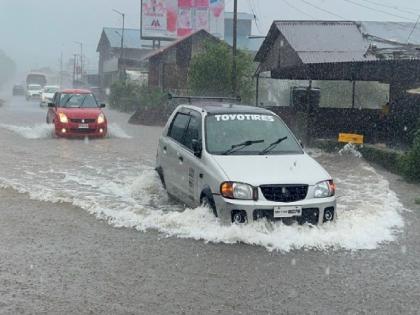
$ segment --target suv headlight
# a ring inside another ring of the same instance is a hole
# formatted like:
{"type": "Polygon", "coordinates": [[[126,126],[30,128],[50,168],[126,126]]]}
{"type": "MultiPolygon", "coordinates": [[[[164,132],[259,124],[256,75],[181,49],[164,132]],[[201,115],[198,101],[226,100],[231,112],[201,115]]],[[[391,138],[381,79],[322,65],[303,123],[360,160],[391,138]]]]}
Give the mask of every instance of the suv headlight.
{"type": "Polygon", "coordinates": [[[314,190],[314,197],[317,198],[324,198],[334,196],[335,194],[336,187],[332,180],[327,180],[329,181],[322,181],[315,185],[314,190]]]}
{"type": "Polygon", "coordinates": [[[59,113],[59,119],[61,123],[68,123],[68,119],[66,115],[63,113],[59,113]]]}
{"type": "Polygon", "coordinates": [[[258,198],[258,192],[257,188],[247,184],[234,182],[223,182],[220,187],[220,191],[222,196],[229,199],[252,200],[257,200],[258,198]]]}
{"type": "Polygon", "coordinates": [[[104,123],[105,121],[105,116],[102,112],[98,117],[97,119],[97,123],[100,124],[104,123]]]}

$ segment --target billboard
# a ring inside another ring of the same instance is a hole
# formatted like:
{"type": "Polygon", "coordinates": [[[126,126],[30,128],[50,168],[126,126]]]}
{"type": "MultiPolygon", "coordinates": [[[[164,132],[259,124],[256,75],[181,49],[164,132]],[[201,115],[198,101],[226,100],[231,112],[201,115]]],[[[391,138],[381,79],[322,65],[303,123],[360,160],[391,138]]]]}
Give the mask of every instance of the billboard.
{"type": "Polygon", "coordinates": [[[224,0],[142,0],[142,26],[141,28],[142,38],[159,39],[176,39],[188,35],[197,30],[204,29],[217,37],[223,39],[224,35],[224,15],[225,5],[224,0]]]}

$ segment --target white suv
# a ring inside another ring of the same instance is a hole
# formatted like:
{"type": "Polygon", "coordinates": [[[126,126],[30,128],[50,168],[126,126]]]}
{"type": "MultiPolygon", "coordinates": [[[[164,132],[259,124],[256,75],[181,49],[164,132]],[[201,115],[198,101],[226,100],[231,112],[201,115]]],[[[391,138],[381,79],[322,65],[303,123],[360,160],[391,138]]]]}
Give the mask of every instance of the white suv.
{"type": "Polygon", "coordinates": [[[226,222],[242,223],[263,218],[270,220],[281,220],[287,223],[292,222],[316,224],[335,220],[336,214],[335,186],[331,177],[317,162],[304,152],[298,141],[282,120],[273,112],[256,107],[216,103],[208,104],[182,105],[177,108],[169,119],[159,140],[156,164],[156,169],[168,194],[192,208],[206,203],[212,209],[214,214],[226,222]]]}

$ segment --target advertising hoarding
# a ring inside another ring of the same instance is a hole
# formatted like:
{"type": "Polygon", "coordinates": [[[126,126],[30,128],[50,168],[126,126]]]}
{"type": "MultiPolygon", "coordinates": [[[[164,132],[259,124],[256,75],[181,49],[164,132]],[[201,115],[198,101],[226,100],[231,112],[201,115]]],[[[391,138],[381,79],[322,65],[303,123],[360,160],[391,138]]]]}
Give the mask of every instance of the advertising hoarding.
{"type": "Polygon", "coordinates": [[[188,35],[197,30],[204,29],[217,37],[223,39],[224,35],[224,13],[225,5],[224,0],[142,0],[142,38],[157,39],[176,39],[188,35]]]}

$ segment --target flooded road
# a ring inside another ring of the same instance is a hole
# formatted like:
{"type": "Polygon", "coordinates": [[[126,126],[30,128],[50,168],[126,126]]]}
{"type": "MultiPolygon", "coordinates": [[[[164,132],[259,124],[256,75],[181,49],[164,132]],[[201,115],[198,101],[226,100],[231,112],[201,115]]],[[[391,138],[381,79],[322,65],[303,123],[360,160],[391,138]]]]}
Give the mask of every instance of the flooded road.
{"type": "MultiPolygon", "coordinates": [[[[107,308],[110,291],[97,293],[94,312],[133,313],[143,313],[172,313],[171,305],[161,305],[158,298],[150,292],[157,293],[176,309],[173,313],[274,314],[281,310],[296,313],[318,312],[324,313],[417,312],[419,305],[417,297],[420,291],[419,246],[419,208],[412,203],[420,188],[399,181],[397,177],[375,169],[351,151],[341,154],[326,154],[316,150],[308,150],[330,173],[338,185],[338,222],[316,227],[275,224],[262,221],[243,226],[223,226],[204,208],[186,209],[168,199],[153,169],[157,140],[161,132],[160,128],[127,125],[128,115],[106,110],[110,125],[109,138],[96,140],[70,140],[53,138],[51,127],[45,124],[46,109],[41,109],[38,103],[26,101],[22,98],[10,98],[0,110],[0,187],[4,188],[1,194],[3,217],[12,216],[24,232],[25,221],[30,213],[41,230],[50,230],[52,235],[60,232],[55,224],[62,227],[67,219],[82,237],[89,235],[93,242],[80,244],[69,234],[69,240],[82,253],[73,271],[76,278],[84,277],[98,285],[97,272],[88,257],[91,250],[95,252],[108,279],[100,276],[103,286],[108,281],[119,290],[112,299],[123,299],[129,305],[107,308]],[[132,262],[131,269],[117,272],[118,264],[132,262]],[[123,294],[135,288],[138,295],[122,298],[123,294]],[[110,252],[118,252],[117,257],[110,257],[110,252]],[[12,190],[27,194],[17,196],[12,190]],[[140,285],[145,291],[139,292],[140,285]]],[[[80,293],[74,288],[68,291],[52,281],[51,286],[45,285],[46,293],[58,289],[73,303],[79,303],[80,293]]],[[[55,249],[62,248],[66,240],[60,237],[56,243],[49,242],[52,260],[46,263],[54,271],[55,249]]],[[[13,226],[3,224],[3,233],[10,235],[16,232],[13,226]]],[[[35,244],[44,244],[33,233],[27,236],[35,244]]],[[[94,298],[88,295],[86,310],[92,307],[94,298]]],[[[13,249],[9,258],[16,259],[20,254],[13,249]]],[[[90,287],[85,290],[94,296],[94,290],[90,287]]]]}

